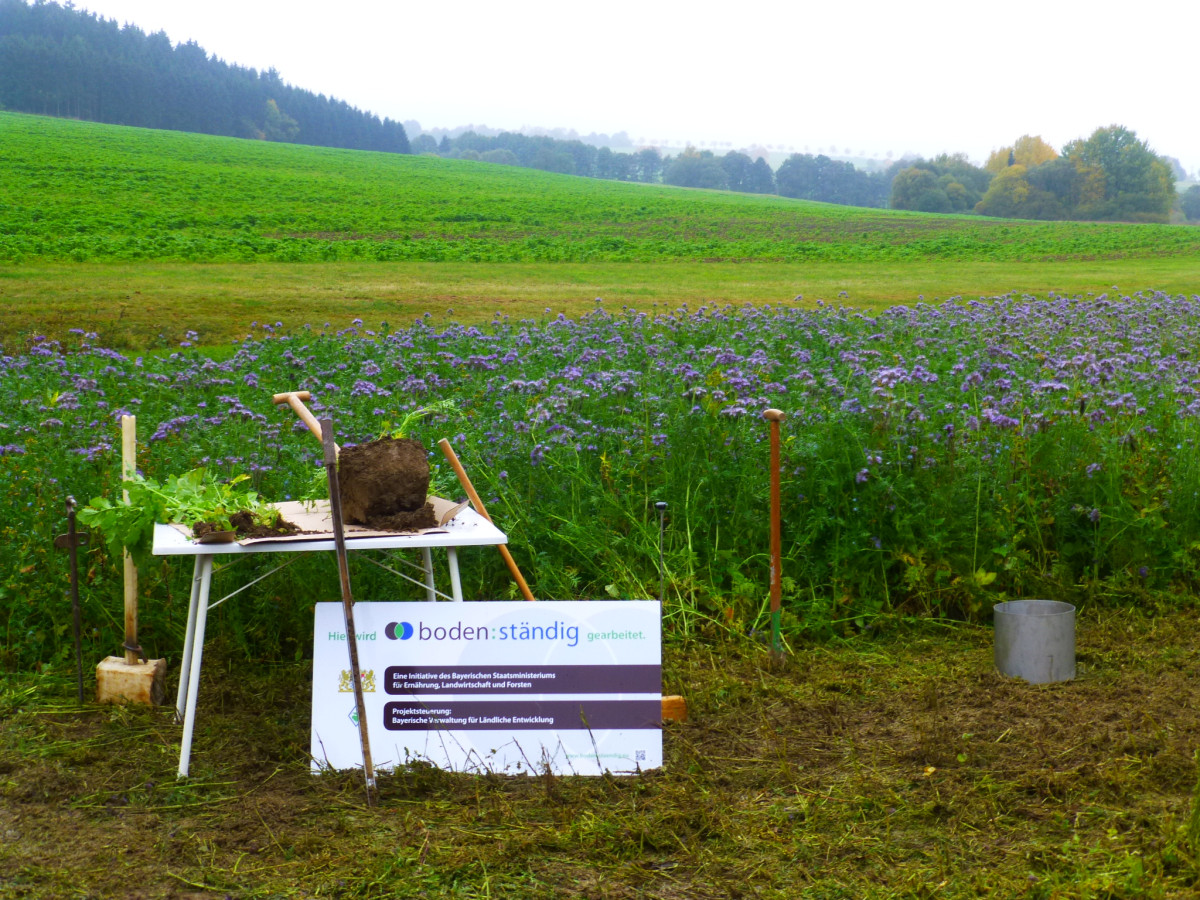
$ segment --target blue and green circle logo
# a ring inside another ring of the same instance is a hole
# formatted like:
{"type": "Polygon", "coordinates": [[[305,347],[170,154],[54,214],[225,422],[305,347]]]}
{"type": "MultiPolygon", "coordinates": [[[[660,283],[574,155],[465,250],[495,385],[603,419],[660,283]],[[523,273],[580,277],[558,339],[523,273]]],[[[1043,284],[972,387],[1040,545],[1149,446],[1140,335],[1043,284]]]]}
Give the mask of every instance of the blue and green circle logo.
{"type": "Polygon", "coordinates": [[[407,622],[391,622],[385,628],[385,634],[388,639],[393,640],[407,640],[411,638],[414,632],[413,626],[407,622]]]}

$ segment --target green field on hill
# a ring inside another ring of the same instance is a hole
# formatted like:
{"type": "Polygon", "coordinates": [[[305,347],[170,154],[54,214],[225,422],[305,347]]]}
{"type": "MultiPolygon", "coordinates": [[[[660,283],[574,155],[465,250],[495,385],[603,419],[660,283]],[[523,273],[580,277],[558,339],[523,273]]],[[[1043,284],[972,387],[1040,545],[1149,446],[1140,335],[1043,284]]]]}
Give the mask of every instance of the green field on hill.
{"type": "Polygon", "coordinates": [[[53,335],[74,326],[102,329],[115,345],[148,344],[192,328],[214,343],[236,335],[257,319],[283,320],[292,325],[358,317],[398,321],[429,310],[467,320],[489,317],[498,310],[522,316],[585,311],[598,295],[617,307],[709,301],[791,303],[798,295],[870,306],[952,295],[993,295],[1010,291],[1193,290],[1200,267],[1200,229],[1174,226],[1019,221],[858,209],[781,198],[594,180],[484,163],[288,145],[0,113],[0,341],[37,331],[53,335]]]}
{"type": "Polygon", "coordinates": [[[1042,223],[876,211],[753,195],[688,190],[579,178],[491,164],[276,144],[5,114],[0,120],[5,150],[0,170],[0,259],[248,261],[416,260],[477,262],[706,260],[855,262],[933,258],[949,260],[1059,260],[1200,253],[1200,231],[1183,227],[1136,227],[1108,224],[1042,223]]]}

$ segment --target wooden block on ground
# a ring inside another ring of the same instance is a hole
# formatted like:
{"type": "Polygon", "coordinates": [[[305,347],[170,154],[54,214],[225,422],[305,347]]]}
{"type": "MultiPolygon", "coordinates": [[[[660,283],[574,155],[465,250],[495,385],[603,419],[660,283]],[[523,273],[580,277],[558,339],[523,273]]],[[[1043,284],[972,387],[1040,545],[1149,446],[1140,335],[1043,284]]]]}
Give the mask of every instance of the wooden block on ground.
{"type": "Polygon", "coordinates": [[[162,704],[165,698],[165,683],[166,663],[165,659],[150,660],[144,663],[128,664],[123,657],[109,656],[99,663],[96,670],[97,684],[97,702],[122,704],[131,703],[156,706],[162,704]]]}
{"type": "Polygon", "coordinates": [[[662,706],[662,718],[664,722],[670,721],[681,722],[687,722],[688,714],[686,701],[682,696],[676,695],[662,696],[661,704],[662,706]]]}

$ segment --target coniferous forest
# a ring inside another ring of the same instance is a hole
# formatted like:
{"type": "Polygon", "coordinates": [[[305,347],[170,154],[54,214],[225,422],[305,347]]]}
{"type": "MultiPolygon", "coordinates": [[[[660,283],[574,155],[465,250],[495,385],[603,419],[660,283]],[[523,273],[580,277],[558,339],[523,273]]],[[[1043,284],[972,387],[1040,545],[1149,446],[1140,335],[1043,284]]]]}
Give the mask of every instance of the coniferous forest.
{"type": "Polygon", "coordinates": [[[165,32],[147,34],[138,28],[44,0],[0,0],[0,107],[18,111],[90,120],[107,123],[343,148],[408,153],[410,144],[402,124],[358,109],[338,99],[312,93],[285,83],[274,69],[262,71],[225,63],[192,41],[174,46],[165,32]]]}

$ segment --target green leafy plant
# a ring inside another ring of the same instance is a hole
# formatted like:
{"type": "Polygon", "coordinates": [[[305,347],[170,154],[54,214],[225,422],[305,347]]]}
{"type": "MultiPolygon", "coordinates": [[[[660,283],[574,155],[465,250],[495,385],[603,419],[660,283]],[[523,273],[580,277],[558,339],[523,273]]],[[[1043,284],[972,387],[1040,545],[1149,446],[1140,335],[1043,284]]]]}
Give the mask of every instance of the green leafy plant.
{"type": "Polygon", "coordinates": [[[232,516],[247,511],[258,523],[275,524],[279,519],[279,512],[245,484],[249,477],[243,473],[226,482],[214,480],[204,468],[197,468],[178,476],[168,477],[164,483],[139,474],[123,482],[123,489],[128,492],[128,500],[112,501],[104,497],[96,497],[77,514],[81,524],[99,530],[113,559],[118,558],[125,547],[139,566],[148,561],[152,544],[154,523],[159,522],[176,523],[191,527],[204,522],[217,531],[234,531],[232,516]]]}
{"type": "Polygon", "coordinates": [[[394,428],[390,420],[385,420],[380,437],[398,439],[409,437],[409,433],[414,425],[422,419],[432,415],[441,415],[453,417],[461,417],[462,413],[456,402],[451,399],[443,399],[411,411],[407,412],[394,428]]]}

